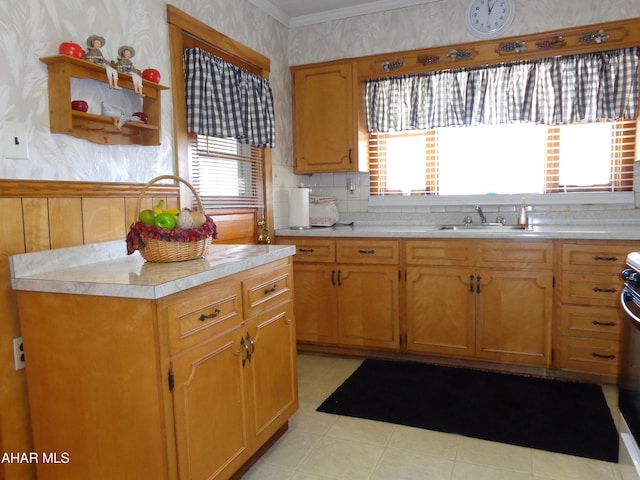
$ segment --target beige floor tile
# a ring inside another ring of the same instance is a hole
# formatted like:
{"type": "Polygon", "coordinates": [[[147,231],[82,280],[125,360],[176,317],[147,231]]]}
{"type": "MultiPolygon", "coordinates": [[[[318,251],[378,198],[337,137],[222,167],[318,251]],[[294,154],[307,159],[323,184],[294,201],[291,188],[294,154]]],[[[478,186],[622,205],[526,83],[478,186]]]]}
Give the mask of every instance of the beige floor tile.
{"type": "Polygon", "coordinates": [[[479,465],[490,466],[503,470],[510,470],[530,474],[532,473],[532,456],[531,449],[511,445],[465,437],[461,437],[461,439],[456,460],[461,462],[479,465]]]}
{"type": "Polygon", "coordinates": [[[531,480],[531,475],[527,473],[523,473],[510,470],[502,470],[494,467],[469,464],[461,462],[456,462],[453,471],[451,478],[451,480],[531,480]]]}
{"type": "Polygon", "coordinates": [[[453,467],[453,461],[440,457],[420,454],[403,450],[393,449],[386,449],[374,471],[371,480],[450,480],[453,467]]]}
{"type": "Polygon", "coordinates": [[[241,478],[244,480],[291,480],[295,473],[293,469],[273,465],[259,461],[241,478]]]}
{"type": "Polygon", "coordinates": [[[287,431],[261,458],[261,462],[276,465],[283,467],[295,468],[301,464],[315,445],[321,440],[322,436],[310,433],[303,430],[287,431]]]}
{"type": "Polygon", "coordinates": [[[339,416],[336,421],[327,432],[326,436],[348,441],[361,442],[378,445],[385,446],[396,429],[396,425],[351,417],[339,416]]]}
{"type": "Polygon", "coordinates": [[[296,472],[290,480],[341,480],[340,477],[334,477],[319,475],[303,472],[296,472]]]}
{"type": "Polygon", "coordinates": [[[349,480],[368,480],[373,469],[378,462],[384,450],[383,446],[341,440],[333,438],[323,437],[314,447],[297,470],[303,472],[349,480]]]}
{"type": "Polygon", "coordinates": [[[534,478],[542,477],[554,480],[614,480],[617,465],[611,463],[538,450],[533,450],[532,454],[533,460],[533,470],[534,478]]]}
{"type": "Polygon", "coordinates": [[[305,432],[323,435],[327,433],[331,427],[337,420],[338,416],[315,411],[315,406],[309,404],[301,404],[299,410],[289,419],[289,431],[296,431],[300,430],[305,432]]]}
{"type": "Polygon", "coordinates": [[[448,459],[455,460],[462,436],[403,426],[398,426],[394,432],[389,442],[389,447],[402,450],[431,455],[439,456],[448,459]]]}

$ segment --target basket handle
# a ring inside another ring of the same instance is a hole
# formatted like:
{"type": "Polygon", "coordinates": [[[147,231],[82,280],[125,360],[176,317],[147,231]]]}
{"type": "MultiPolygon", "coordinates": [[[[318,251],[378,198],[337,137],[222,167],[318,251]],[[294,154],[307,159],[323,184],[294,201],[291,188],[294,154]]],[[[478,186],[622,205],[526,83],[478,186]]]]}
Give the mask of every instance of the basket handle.
{"type": "Polygon", "coordinates": [[[187,181],[179,176],[171,175],[161,175],[154,178],[147,182],[142,189],[138,197],[136,207],[136,212],[140,212],[141,203],[145,193],[151,185],[161,180],[168,179],[172,179],[182,183],[186,185],[191,191],[196,199],[200,210],[203,214],[205,213],[203,205],[201,199],[199,195],[192,185],[187,181]]]}

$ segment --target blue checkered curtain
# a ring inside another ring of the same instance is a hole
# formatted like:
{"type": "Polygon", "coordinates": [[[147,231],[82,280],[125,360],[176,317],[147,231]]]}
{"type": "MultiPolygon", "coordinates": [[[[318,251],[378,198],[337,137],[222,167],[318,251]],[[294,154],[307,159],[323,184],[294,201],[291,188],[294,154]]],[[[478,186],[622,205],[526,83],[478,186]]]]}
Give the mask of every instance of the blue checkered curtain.
{"type": "Polygon", "coordinates": [[[495,65],[483,67],[369,80],[366,86],[367,119],[369,131],[388,132],[454,126],[486,125],[523,122],[539,124],[565,124],[638,117],[638,58],[640,49],[635,47],[620,50],[495,65]]]}
{"type": "Polygon", "coordinates": [[[196,134],[221,138],[234,138],[243,143],[259,147],[275,148],[275,120],[273,96],[268,80],[230,63],[199,48],[191,48],[184,51],[185,82],[185,90],[187,117],[187,132],[196,134]]]}

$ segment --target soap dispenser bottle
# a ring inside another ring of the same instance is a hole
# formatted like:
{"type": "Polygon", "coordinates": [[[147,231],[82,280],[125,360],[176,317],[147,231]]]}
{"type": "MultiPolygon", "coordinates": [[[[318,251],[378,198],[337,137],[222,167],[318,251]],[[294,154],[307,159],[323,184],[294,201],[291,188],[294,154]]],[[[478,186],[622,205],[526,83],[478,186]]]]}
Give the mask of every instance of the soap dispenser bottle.
{"type": "Polygon", "coordinates": [[[517,225],[520,226],[527,227],[528,225],[528,212],[526,203],[524,198],[523,197],[519,211],[517,222],[517,225]]]}

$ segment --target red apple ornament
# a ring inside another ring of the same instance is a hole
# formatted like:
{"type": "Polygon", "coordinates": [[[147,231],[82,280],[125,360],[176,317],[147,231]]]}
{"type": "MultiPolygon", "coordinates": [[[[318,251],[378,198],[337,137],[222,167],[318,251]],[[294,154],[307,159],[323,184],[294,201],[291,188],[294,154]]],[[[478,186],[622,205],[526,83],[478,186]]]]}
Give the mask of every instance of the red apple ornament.
{"type": "Polygon", "coordinates": [[[62,42],[59,46],[59,53],[81,59],[85,58],[84,57],[84,50],[82,46],[76,43],[70,41],[68,42],[62,42]]]}
{"type": "Polygon", "coordinates": [[[86,101],[82,100],[75,100],[71,102],[71,106],[72,110],[80,111],[83,112],[87,112],[88,110],[88,104],[86,101]]]}
{"type": "Polygon", "coordinates": [[[155,83],[159,83],[160,81],[160,74],[158,70],[152,68],[148,68],[143,70],[142,74],[142,78],[151,82],[155,83]]]}
{"type": "Polygon", "coordinates": [[[148,115],[143,112],[136,112],[131,115],[133,116],[138,117],[142,123],[147,124],[148,122],[148,115]]]}

